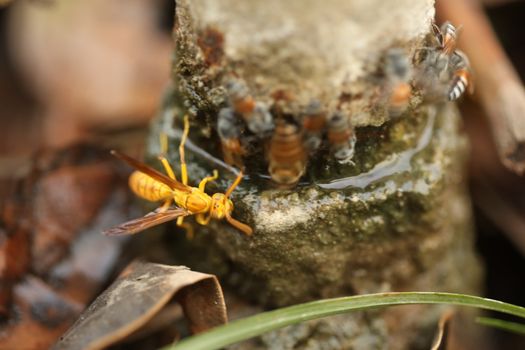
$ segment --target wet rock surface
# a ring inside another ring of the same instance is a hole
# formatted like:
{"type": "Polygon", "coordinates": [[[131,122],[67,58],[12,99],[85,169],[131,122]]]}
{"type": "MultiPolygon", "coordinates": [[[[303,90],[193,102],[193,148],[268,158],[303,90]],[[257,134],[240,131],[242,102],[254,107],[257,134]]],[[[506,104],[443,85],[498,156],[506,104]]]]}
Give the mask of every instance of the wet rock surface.
{"type": "MultiPolygon", "coordinates": [[[[236,206],[234,215],[254,227],[254,236],[246,237],[225,223],[213,221],[206,227],[199,226],[197,236],[190,242],[177,239],[176,249],[179,256],[187,255],[197,268],[218,273],[247,298],[269,306],[281,306],[320,298],[395,290],[409,290],[476,291],[479,275],[479,271],[472,247],[469,204],[463,187],[462,162],[466,144],[464,139],[458,135],[458,117],[455,108],[446,104],[440,110],[429,108],[430,113],[413,116],[420,121],[401,120],[386,126],[389,141],[377,143],[378,150],[396,142],[396,134],[406,140],[413,131],[411,141],[406,141],[406,149],[386,155],[366,172],[336,180],[323,180],[288,191],[269,189],[260,191],[262,180],[256,177],[244,181],[231,197],[236,206]],[[415,276],[425,276],[420,285],[416,282],[415,276]],[[195,253],[195,249],[202,249],[202,255],[195,253]],[[205,255],[213,258],[205,260],[200,258],[205,255]]],[[[199,155],[188,151],[187,157],[191,179],[199,179],[215,168],[199,155]]],[[[224,170],[217,187],[209,185],[212,192],[225,190],[233,176],[224,170]]],[[[357,151],[368,152],[369,148],[357,151]]]]}
{"type": "MultiPolygon", "coordinates": [[[[338,178],[320,175],[309,184],[301,184],[292,191],[271,189],[267,180],[256,175],[249,176],[231,196],[236,206],[234,216],[255,228],[253,236],[247,237],[226,223],[213,221],[207,226],[195,226],[198,235],[189,242],[174,224],[168,228],[174,255],[183,263],[199,270],[217,274],[224,285],[242,299],[267,307],[276,307],[328,297],[390,291],[442,291],[480,294],[481,269],[473,247],[470,205],[463,183],[463,162],[466,149],[465,139],[459,134],[460,121],[455,106],[447,105],[423,108],[419,114],[385,124],[379,131],[386,136],[356,149],[356,166],[366,170],[361,173],[338,178]]],[[[238,345],[239,349],[296,347],[308,349],[379,348],[389,345],[399,349],[408,347],[423,348],[430,342],[434,325],[444,308],[435,306],[411,307],[343,316],[309,322],[269,334],[250,342],[238,345]]],[[[190,177],[194,184],[217,167],[222,173],[218,183],[209,185],[209,192],[224,191],[235,177],[215,158],[192,143],[186,154],[190,177]]],[[[149,148],[152,155],[158,151],[158,131],[170,124],[166,131],[174,135],[171,144],[176,145],[180,131],[173,130],[171,122],[161,119],[152,129],[149,148]]],[[[358,139],[369,130],[357,128],[358,139]]],[[[178,153],[172,152],[173,165],[178,163],[178,153]]]]}
{"type": "MultiPolygon", "coordinates": [[[[322,146],[314,156],[310,155],[305,174],[294,189],[276,189],[269,179],[266,156],[267,138],[256,141],[246,156],[246,175],[231,197],[235,205],[234,217],[250,225],[254,230],[252,237],[247,237],[226,223],[213,220],[206,226],[195,225],[196,237],[188,242],[174,224],[169,229],[173,253],[181,263],[198,270],[214,273],[237,297],[256,304],[259,309],[293,304],[327,297],[390,291],[443,291],[479,294],[481,270],[473,248],[470,205],[464,187],[463,165],[466,143],[459,131],[459,116],[453,104],[423,104],[420,92],[415,91],[405,112],[397,118],[387,117],[387,106],[379,100],[381,81],[377,79],[384,51],[396,43],[414,51],[430,28],[431,2],[427,3],[422,20],[409,35],[401,27],[395,40],[387,36],[366,47],[370,59],[349,67],[345,74],[344,68],[328,78],[311,65],[312,73],[301,80],[278,74],[284,68],[279,66],[279,57],[260,66],[260,72],[251,68],[264,61],[273,44],[297,54],[308,40],[293,35],[300,26],[287,32],[298,45],[280,46],[283,42],[254,38],[262,47],[245,44],[243,52],[241,38],[231,39],[231,34],[246,22],[230,23],[236,16],[222,18],[220,9],[205,8],[206,0],[190,4],[178,2],[174,72],[175,86],[168,94],[156,122],[152,125],[148,146],[151,163],[160,169],[156,156],[160,152],[159,133],[168,134],[170,148],[167,156],[178,171],[182,115],[189,114],[191,118],[190,138],[185,147],[191,186],[218,168],[221,178],[207,186],[208,193],[224,192],[235,178],[235,169],[223,162],[216,128],[218,111],[227,104],[224,84],[231,73],[245,79],[255,98],[265,102],[275,89],[284,87],[296,97],[281,106],[275,99],[273,112],[290,119],[301,114],[301,108],[312,98],[320,99],[330,113],[337,110],[352,118],[356,139],[353,161],[343,165],[334,160],[330,151],[322,146]],[[319,82],[317,89],[308,89],[312,82],[319,82]]],[[[427,347],[442,308],[427,306],[342,316],[309,322],[266,335],[238,347],[245,348],[369,349],[390,347],[396,349],[427,347]]],[[[234,11],[248,11],[241,7],[234,11]]]]}

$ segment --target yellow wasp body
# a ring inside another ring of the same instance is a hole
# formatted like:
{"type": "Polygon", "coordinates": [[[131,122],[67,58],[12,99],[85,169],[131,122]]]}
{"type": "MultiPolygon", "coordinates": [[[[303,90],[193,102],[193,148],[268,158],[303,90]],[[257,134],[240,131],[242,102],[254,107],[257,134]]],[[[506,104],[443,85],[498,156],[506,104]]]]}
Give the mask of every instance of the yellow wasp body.
{"type": "Polygon", "coordinates": [[[172,198],[176,205],[182,208],[184,208],[195,214],[209,212],[212,200],[210,196],[196,188],[191,188],[191,192],[183,192],[175,189],[173,190],[167,185],[154,179],[148,175],[139,171],[134,171],[129,178],[129,186],[136,195],[146,200],[154,202],[165,201],[172,198]]]}
{"type": "MultiPolygon", "coordinates": [[[[164,201],[163,205],[155,211],[143,217],[123,224],[103,232],[109,235],[115,235],[132,234],[167,221],[177,218],[177,225],[186,228],[188,235],[192,237],[192,227],[183,222],[185,216],[196,215],[196,221],[202,225],[206,225],[212,219],[225,219],[232,225],[247,235],[252,234],[252,228],[230,217],[234,207],[229,197],[244,175],[240,172],[234,182],[225,193],[216,193],[211,196],[204,192],[207,182],[217,179],[219,174],[215,170],[213,176],[205,177],[200,183],[198,187],[192,187],[187,185],[188,180],[186,164],[184,154],[184,146],[189,130],[189,123],[186,115],[184,119],[184,130],[179,149],[181,160],[181,182],[177,181],[174,173],[166,158],[162,154],[159,158],[165,168],[167,176],[148,166],[134,159],[116,151],[111,153],[125,161],[137,170],[130,175],[129,186],[136,195],[146,200],[155,202],[164,201]],[[170,209],[172,201],[178,208],[170,209]]],[[[163,148],[167,148],[167,143],[164,139],[163,148]]]]}

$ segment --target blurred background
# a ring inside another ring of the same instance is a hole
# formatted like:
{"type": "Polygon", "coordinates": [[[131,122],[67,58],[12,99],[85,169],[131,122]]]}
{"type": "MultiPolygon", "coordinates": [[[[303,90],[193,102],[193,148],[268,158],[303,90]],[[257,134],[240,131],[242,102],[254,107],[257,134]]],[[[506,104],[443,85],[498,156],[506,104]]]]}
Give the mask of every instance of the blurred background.
{"type": "MultiPolygon", "coordinates": [[[[170,63],[173,46],[171,35],[175,5],[173,0],[101,0],[79,1],[57,0],[17,0],[0,9],[0,176],[7,177],[24,173],[32,153],[44,149],[65,147],[78,142],[89,142],[110,146],[119,142],[135,153],[140,153],[148,123],[154,115],[170,82],[170,63]]],[[[507,171],[499,162],[490,130],[483,111],[475,101],[466,98],[459,103],[464,117],[464,129],[470,141],[470,156],[468,162],[469,182],[474,208],[478,249],[486,268],[485,290],[487,297],[525,306],[525,182],[522,178],[507,171]]],[[[525,80],[525,1],[484,0],[486,11],[502,44],[523,80],[525,80]]],[[[514,349],[518,343],[523,344],[523,338],[494,330],[500,348],[514,349]]]]}
{"type": "Polygon", "coordinates": [[[170,59],[173,46],[171,35],[175,5],[173,0],[100,0],[72,2],[65,0],[13,1],[0,11],[0,128],[2,135],[0,142],[0,155],[2,159],[2,170],[12,169],[10,164],[42,147],[60,147],[81,140],[87,140],[128,129],[144,128],[159,106],[162,94],[170,80],[170,59]]]}

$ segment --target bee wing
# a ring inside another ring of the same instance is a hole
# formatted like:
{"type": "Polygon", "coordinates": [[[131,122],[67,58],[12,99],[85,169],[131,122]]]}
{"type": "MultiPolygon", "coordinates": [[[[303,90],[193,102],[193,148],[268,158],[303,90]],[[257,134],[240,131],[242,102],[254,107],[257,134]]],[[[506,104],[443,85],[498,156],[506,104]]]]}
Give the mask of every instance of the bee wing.
{"type": "Polygon", "coordinates": [[[434,40],[437,40],[438,44],[441,45],[443,44],[443,34],[440,27],[435,23],[433,21],[432,25],[432,29],[434,36],[434,40]]]}
{"type": "Polygon", "coordinates": [[[171,209],[161,212],[155,211],[151,212],[140,218],[129,221],[115,227],[103,231],[103,235],[113,236],[128,235],[137,233],[149,228],[175,219],[182,216],[186,216],[191,214],[188,210],[176,207],[178,208],[171,209]]]}
{"type": "Polygon", "coordinates": [[[112,150],[111,154],[124,161],[137,170],[146,174],[156,180],[165,184],[171,188],[176,189],[180,191],[190,193],[192,188],[181,183],[176,180],[172,179],[153,168],[118,151],[112,150]]]}

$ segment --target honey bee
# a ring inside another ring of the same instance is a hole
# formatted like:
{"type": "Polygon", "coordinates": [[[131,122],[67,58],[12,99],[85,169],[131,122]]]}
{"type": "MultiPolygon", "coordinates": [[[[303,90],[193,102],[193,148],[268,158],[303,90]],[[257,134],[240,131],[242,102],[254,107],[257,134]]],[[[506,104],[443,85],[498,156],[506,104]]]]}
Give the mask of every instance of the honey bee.
{"type": "Polygon", "coordinates": [[[470,64],[466,55],[461,51],[457,49],[457,30],[451,23],[447,21],[441,27],[439,35],[440,37],[440,50],[441,54],[448,58],[447,65],[448,71],[452,72],[451,82],[446,92],[447,98],[450,101],[456,100],[468,89],[471,94],[473,90],[470,68],[470,64]]]}
{"type": "Polygon", "coordinates": [[[227,89],[229,93],[230,104],[236,114],[240,116],[244,121],[248,129],[259,137],[263,137],[274,128],[273,118],[268,108],[264,103],[255,101],[249,93],[245,84],[239,81],[232,81],[227,84],[227,89]]]}
{"type": "Polygon", "coordinates": [[[302,123],[303,123],[303,128],[305,132],[304,139],[305,137],[305,144],[309,151],[311,153],[315,152],[320,146],[322,142],[322,135],[325,128],[326,122],[326,115],[319,101],[313,100],[307,107],[305,111],[302,123]]]}
{"type": "Polygon", "coordinates": [[[334,156],[340,164],[351,164],[354,153],[356,138],[352,127],[347,117],[338,111],[328,119],[328,137],[334,156]]]}
{"type": "Polygon", "coordinates": [[[467,89],[471,93],[473,86],[469,63],[465,54],[456,48],[457,44],[458,30],[449,22],[445,22],[441,27],[436,30],[435,36],[438,42],[438,47],[429,49],[425,59],[422,64],[423,68],[419,75],[418,85],[422,86],[428,98],[433,99],[446,99],[450,101],[457,100],[467,89]]]}
{"type": "Polygon", "coordinates": [[[239,125],[239,121],[235,114],[234,110],[231,108],[224,108],[220,110],[218,116],[217,129],[221,143],[223,158],[226,163],[237,166],[241,169],[244,167],[242,158],[246,152],[240,141],[241,130],[239,125]]]}
{"type": "Polygon", "coordinates": [[[275,129],[269,144],[268,155],[269,164],[268,171],[271,177],[274,182],[285,187],[290,187],[296,184],[305,171],[306,163],[307,158],[301,134],[298,126],[279,119],[276,124],[275,129]]]}
{"type": "Polygon", "coordinates": [[[449,88],[448,92],[447,97],[449,101],[453,101],[457,99],[468,89],[468,92],[472,94],[473,93],[472,74],[471,76],[470,65],[468,59],[464,53],[460,50],[456,50],[451,60],[451,65],[453,68],[453,75],[452,82],[449,88]]]}
{"type": "MultiPolygon", "coordinates": [[[[177,219],[177,225],[186,229],[188,237],[193,237],[193,230],[191,226],[183,222],[185,216],[195,215],[198,223],[202,225],[207,225],[211,219],[225,219],[233,226],[247,235],[252,235],[251,227],[232,218],[231,214],[234,208],[233,202],[228,198],[243,178],[242,170],[225,193],[216,193],[210,196],[204,192],[207,183],[218,178],[218,171],[214,171],[212,176],[208,176],[201,180],[198,187],[188,186],[187,166],[185,160],[184,145],[189,133],[189,121],[187,116],[184,116],[184,129],[179,148],[181,163],[181,183],[177,180],[168,160],[161,154],[159,158],[168,176],[126,155],[113,150],[112,154],[126,162],[136,170],[129,176],[129,186],[136,195],[146,200],[154,202],[163,201],[163,205],[145,216],[125,223],[113,228],[103,231],[107,235],[119,235],[134,234],[162,223],[177,219]],[[172,202],[176,204],[177,208],[170,208],[172,202]]],[[[167,141],[161,144],[167,145],[167,141]]]]}
{"type": "Polygon", "coordinates": [[[447,21],[439,28],[434,25],[434,36],[437,42],[437,48],[431,48],[426,59],[427,63],[437,74],[439,76],[448,70],[450,63],[450,58],[456,50],[457,42],[457,30],[451,23],[447,21]]]}
{"type": "Polygon", "coordinates": [[[386,77],[385,88],[387,92],[387,102],[389,115],[395,117],[400,115],[407,109],[412,93],[412,88],[409,82],[412,75],[411,65],[407,56],[403,50],[398,48],[395,48],[388,51],[385,60],[385,73],[386,77]]]}
{"type": "Polygon", "coordinates": [[[449,56],[453,54],[456,49],[457,43],[457,29],[450,22],[446,21],[442,25],[437,35],[441,45],[440,50],[443,54],[449,56]]]}

